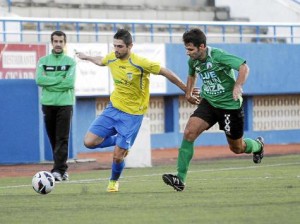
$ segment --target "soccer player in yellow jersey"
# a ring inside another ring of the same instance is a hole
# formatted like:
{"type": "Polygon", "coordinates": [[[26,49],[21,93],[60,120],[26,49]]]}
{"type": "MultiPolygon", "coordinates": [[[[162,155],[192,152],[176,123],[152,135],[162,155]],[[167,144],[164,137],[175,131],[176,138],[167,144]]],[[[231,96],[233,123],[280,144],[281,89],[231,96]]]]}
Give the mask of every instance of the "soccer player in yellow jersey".
{"type": "MultiPolygon", "coordinates": [[[[110,103],[100,116],[97,117],[90,127],[85,137],[84,142],[85,146],[90,149],[97,148],[102,148],[110,146],[115,146],[113,154],[112,171],[107,191],[110,192],[118,192],[118,180],[122,172],[125,165],[124,158],[133,144],[140,128],[144,115],[148,108],[150,94],[149,89],[150,73],[164,76],[169,80],[180,88],[184,93],[186,87],[179,77],[171,71],[161,66],[160,63],[152,61],[131,52],[133,44],[131,35],[126,29],[119,29],[114,36],[113,45],[115,51],[103,57],[99,56],[94,57],[86,55],[80,52],[76,53],[78,57],[83,60],[87,60],[99,66],[107,66],[110,68],[114,83],[114,90],[110,97],[110,103]]],[[[200,100],[195,97],[194,98],[195,103],[200,100]]]]}

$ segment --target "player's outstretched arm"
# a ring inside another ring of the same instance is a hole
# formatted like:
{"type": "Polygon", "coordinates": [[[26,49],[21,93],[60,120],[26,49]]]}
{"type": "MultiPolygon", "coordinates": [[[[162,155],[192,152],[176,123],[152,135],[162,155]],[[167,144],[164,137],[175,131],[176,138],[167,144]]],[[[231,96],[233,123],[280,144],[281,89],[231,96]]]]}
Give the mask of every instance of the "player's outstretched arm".
{"type": "Polygon", "coordinates": [[[89,56],[81,52],[76,52],[76,56],[80,59],[82,60],[86,60],[91,62],[95,64],[100,66],[104,66],[102,62],[103,57],[101,56],[89,56]]]}
{"type": "Polygon", "coordinates": [[[159,74],[165,77],[170,81],[177,86],[184,92],[186,91],[186,86],[185,84],[175,73],[168,69],[163,67],[161,67],[159,74]]]}

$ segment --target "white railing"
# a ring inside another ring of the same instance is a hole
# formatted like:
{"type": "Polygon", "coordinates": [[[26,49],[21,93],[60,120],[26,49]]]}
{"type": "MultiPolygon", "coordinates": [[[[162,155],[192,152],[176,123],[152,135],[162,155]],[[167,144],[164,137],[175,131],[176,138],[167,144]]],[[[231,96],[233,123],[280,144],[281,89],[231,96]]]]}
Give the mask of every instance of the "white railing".
{"type": "Polygon", "coordinates": [[[181,38],[184,31],[192,27],[199,27],[208,35],[209,42],[220,43],[249,43],[253,42],[272,43],[300,43],[300,23],[263,23],[241,22],[219,22],[201,21],[139,20],[113,20],[81,19],[45,18],[13,17],[0,17],[0,41],[7,43],[8,42],[49,42],[49,35],[55,30],[64,30],[68,35],[69,41],[76,42],[104,42],[111,41],[113,35],[118,28],[122,27],[130,30],[136,42],[157,42],[174,43],[181,42],[181,38]]]}

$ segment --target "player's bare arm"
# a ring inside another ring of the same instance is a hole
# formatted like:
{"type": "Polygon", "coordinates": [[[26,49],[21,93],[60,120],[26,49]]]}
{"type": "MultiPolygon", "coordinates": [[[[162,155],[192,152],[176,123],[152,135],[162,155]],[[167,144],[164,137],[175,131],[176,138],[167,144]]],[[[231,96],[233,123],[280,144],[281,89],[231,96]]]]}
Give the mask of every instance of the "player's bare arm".
{"type": "Polygon", "coordinates": [[[199,104],[201,100],[199,94],[199,90],[194,89],[197,78],[197,75],[191,76],[188,75],[187,84],[186,90],[185,97],[188,101],[189,102],[193,104],[199,104]]]}
{"type": "Polygon", "coordinates": [[[183,92],[186,92],[186,86],[182,80],[173,72],[170,70],[163,67],[161,67],[159,74],[165,77],[169,80],[174,84],[180,88],[183,92]]]}
{"type": "Polygon", "coordinates": [[[76,52],[76,56],[80,59],[82,60],[86,60],[91,62],[99,66],[104,66],[102,62],[103,57],[101,56],[89,56],[81,52],[76,52]]]}
{"type": "Polygon", "coordinates": [[[238,100],[242,95],[243,91],[242,87],[243,85],[246,81],[249,73],[249,69],[248,65],[244,63],[244,64],[241,65],[239,69],[239,73],[235,84],[234,87],[233,92],[233,96],[234,100],[238,100]]]}

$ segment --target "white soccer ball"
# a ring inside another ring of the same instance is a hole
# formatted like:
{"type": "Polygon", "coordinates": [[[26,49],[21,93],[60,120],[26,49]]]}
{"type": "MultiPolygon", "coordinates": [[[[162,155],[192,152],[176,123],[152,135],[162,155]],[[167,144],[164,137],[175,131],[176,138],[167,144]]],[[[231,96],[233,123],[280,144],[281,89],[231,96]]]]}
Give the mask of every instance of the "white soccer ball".
{"type": "Polygon", "coordinates": [[[32,181],[32,186],[35,191],[40,194],[47,194],[49,193],[54,189],[55,185],[55,179],[51,173],[47,171],[39,171],[33,176],[32,181]]]}

